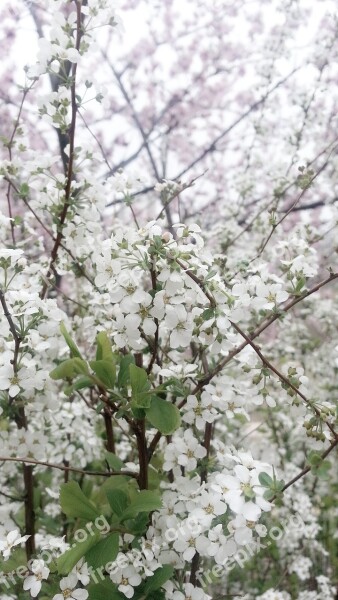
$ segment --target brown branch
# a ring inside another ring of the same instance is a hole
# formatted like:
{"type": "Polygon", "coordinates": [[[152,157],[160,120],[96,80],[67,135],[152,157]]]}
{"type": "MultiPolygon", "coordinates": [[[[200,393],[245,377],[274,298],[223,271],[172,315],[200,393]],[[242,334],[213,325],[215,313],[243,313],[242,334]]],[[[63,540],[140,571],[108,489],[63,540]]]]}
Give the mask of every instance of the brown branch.
{"type": "MultiPolygon", "coordinates": [[[[70,203],[73,176],[75,147],[75,140],[77,113],[76,85],[77,63],[74,63],[71,70],[72,83],[70,88],[71,92],[71,121],[69,129],[69,159],[67,167],[66,185],[64,190],[65,196],[63,207],[59,218],[58,231],[54,245],[51,252],[49,267],[46,276],[47,281],[51,275],[53,267],[57,259],[58,251],[62,241],[63,235],[62,231],[65,223],[70,203]]],[[[76,28],[76,37],[75,48],[79,52],[81,40],[83,34],[82,23],[81,2],[75,0],[76,4],[77,19],[76,28]]],[[[41,292],[40,297],[45,298],[49,286],[44,282],[41,292]]]]}
{"type": "MultiPolygon", "coordinates": [[[[250,335],[250,340],[253,340],[257,337],[273,323],[280,318],[281,315],[287,312],[297,304],[311,295],[330,282],[338,278],[338,273],[330,273],[329,277],[315,285],[303,294],[285,303],[284,306],[279,307],[280,311],[264,319],[250,335]]],[[[212,378],[216,375],[236,356],[249,344],[246,340],[244,342],[229,352],[211,372],[200,381],[196,389],[191,393],[195,393],[206,384],[210,382],[212,378]]]]}
{"type": "Polygon", "coordinates": [[[103,414],[107,438],[106,447],[108,452],[110,452],[115,453],[115,449],[114,434],[112,424],[112,418],[110,412],[110,411],[106,405],[103,411],[103,412],[103,414]]]}
{"type": "Polygon", "coordinates": [[[13,370],[15,375],[17,372],[17,364],[20,347],[20,343],[22,342],[22,338],[13,320],[8,308],[5,298],[4,292],[0,288],[0,302],[3,308],[5,317],[6,317],[9,327],[10,331],[12,334],[14,341],[14,356],[11,362],[13,366],[13,370]]]}
{"type": "MultiPolygon", "coordinates": [[[[14,141],[15,136],[18,129],[23,108],[24,103],[27,96],[30,90],[32,89],[36,82],[35,79],[29,86],[24,88],[22,98],[20,103],[19,108],[18,114],[14,124],[13,130],[10,139],[6,145],[8,149],[9,161],[12,162],[12,149],[14,141]]],[[[8,212],[10,219],[11,232],[13,245],[16,246],[15,233],[15,226],[13,218],[11,203],[11,184],[8,180],[8,183],[6,195],[8,208],[8,212]]]]}
{"type": "Polygon", "coordinates": [[[319,418],[324,421],[335,439],[338,439],[338,435],[329,421],[322,419],[321,413],[319,409],[307,399],[305,395],[282,373],[264,356],[260,349],[250,338],[238,325],[231,321],[231,323],[234,328],[246,341],[248,345],[250,345],[259,357],[262,362],[270,371],[274,372],[281,381],[295,392],[315,413],[319,418]]]}
{"type": "MultiPolygon", "coordinates": [[[[146,436],[146,432],[145,419],[138,419],[135,423],[131,423],[132,428],[134,433],[136,437],[138,452],[139,464],[139,469],[138,482],[140,490],[147,489],[148,487],[148,452],[146,436]]],[[[135,359],[135,363],[138,367],[142,368],[143,359],[143,355],[139,353],[134,355],[135,359]]]]}
{"type": "Polygon", "coordinates": [[[258,252],[257,256],[250,260],[250,263],[257,258],[262,254],[273,235],[278,226],[284,221],[295,208],[299,203],[306,193],[311,185],[324,170],[327,166],[332,153],[336,149],[333,147],[330,152],[328,157],[324,163],[316,173],[310,179],[308,184],[300,193],[285,213],[279,220],[278,222],[273,225],[269,235],[266,239],[261,245],[258,252]]]}
{"type": "MultiPolygon", "coordinates": [[[[154,337],[154,341],[152,349],[152,354],[147,370],[148,376],[151,372],[156,359],[158,358],[159,333],[159,320],[155,316],[154,320],[156,327],[154,337]]],[[[150,271],[152,283],[152,288],[156,293],[157,283],[157,276],[156,269],[152,266],[150,271]]]]}
{"type": "MultiPolygon", "coordinates": [[[[285,484],[280,493],[282,493],[309,472],[311,471],[311,467],[310,465],[306,467],[305,467],[292,479],[286,484],[285,484]]],[[[338,444],[338,437],[336,437],[336,438],[330,445],[321,455],[321,459],[324,460],[328,455],[338,444]]],[[[272,502],[276,499],[276,495],[272,497],[270,501],[272,502]]]]}
{"type": "Polygon", "coordinates": [[[180,259],[176,258],[175,257],[175,261],[184,271],[198,286],[202,291],[209,301],[210,304],[212,308],[216,308],[216,302],[214,298],[210,292],[207,289],[204,281],[203,281],[182,263],[180,259]]]}
{"type": "Polygon", "coordinates": [[[138,477],[138,474],[132,471],[124,470],[126,471],[93,471],[80,469],[73,467],[40,461],[34,459],[28,458],[12,457],[8,457],[0,456],[0,461],[7,462],[18,462],[25,463],[42,466],[63,471],[68,471],[81,474],[83,475],[100,476],[106,477],[123,475],[136,478],[138,477]]]}
{"type": "Polygon", "coordinates": [[[26,549],[27,559],[29,559],[34,555],[36,550],[35,543],[35,521],[34,498],[34,486],[33,467],[23,464],[24,487],[25,491],[25,497],[24,501],[25,507],[25,533],[30,536],[25,543],[26,549]]]}

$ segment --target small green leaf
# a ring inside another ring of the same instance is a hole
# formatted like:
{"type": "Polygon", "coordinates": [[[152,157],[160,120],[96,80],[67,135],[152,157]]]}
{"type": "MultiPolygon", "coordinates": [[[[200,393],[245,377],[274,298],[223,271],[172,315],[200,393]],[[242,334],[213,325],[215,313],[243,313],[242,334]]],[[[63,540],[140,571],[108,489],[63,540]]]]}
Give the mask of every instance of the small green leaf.
{"type": "Polygon", "coordinates": [[[94,361],[90,361],[89,364],[92,369],[97,376],[100,380],[107,388],[111,389],[114,387],[116,378],[116,372],[115,363],[111,361],[105,360],[98,360],[94,361]]]}
{"type": "Polygon", "coordinates": [[[72,358],[73,357],[77,357],[81,359],[82,359],[82,356],[80,352],[75,343],[70,336],[63,322],[61,322],[60,329],[61,332],[70,350],[72,358]]]}
{"type": "Polygon", "coordinates": [[[264,487],[271,488],[273,485],[273,480],[269,474],[264,472],[260,472],[262,473],[259,473],[259,480],[260,484],[264,487]]]}
{"type": "MultiPolygon", "coordinates": [[[[133,398],[132,403],[132,409],[146,409],[150,407],[151,403],[152,395],[148,392],[142,392],[133,398]]],[[[144,417],[140,417],[138,418],[142,418],[144,417]]]]}
{"type": "Polygon", "coordinates": [[[59,575],[68,575],[69,573],[77,563],[89,550],[92,546],[97,547],[95,546],[100,538],[100,534],[90,535],[89,532],[87,538],[72,545],[72,547],[63,554],[57,559],[57,567],[59,575]]]}
{"type": "Polygon", "coordinates": [[[119,389],[126,387],[130,381],[130,374],[129,369],[130,365],[134,364],[134,357],[131,355],[126,355],[121,358],[119,372],[117,382],[119,389]]]}
{"type": "Polygon", "coordinates": [[[110,579],[106,579],[106,580],[97,584],[90,584],[87,589],[89,593],[88,600],[125,600],[125,595],[118,591],[117,586],[110,581],[110,579]]]}
{"type": "Polygon", "coordinates": [[[107,462],[110,468],[115,471],[119,471],[123,468],[125,468],[125,465],[121,459],[117,457],[114,453],[108,451],[105,455],[105,459],[107,462]]]}
{"type": "Polygon", "coordinates": [[[108,360],[114,362],[114,355],[112,351],[112,347],[110,339],[105,331],[100,331],[96,338],[97,346],[96,359],[97,361],[102,360],[108,360]]]}
{"type": "Polygon", "coordinates": [[[320,454],[319,453],[314,451],[310,451],[307,459],[311,467],[318,467],[318,465],[322,462],[322,458],[320,454]]]}
{"type": "Polygon", "coordinates": [[[157,590],[165,583],[172,578],[174,570],[172,566],[168,565],[165,565],[155,570],[154,575],[146,580],[143,591],[147,593],[157,590]]]}
{"type": "Polygon", "coordinates": [[[87,363],[83,360],[76,357],[68,359],[62,362],[49,373],[50,377],[55,380],[64,379],[71,379],[77,375],[81,374],[86,375],[88,374],[88,368],[87,363]]]}
{"type": "Polygon", "coordinates": [[[156,396],[152,396],[151,404],[149,408],[146,409],[146,417],[151,424],[162,433],[165,435],[169,435],[175,431],[181,425],[181,418],[179,409],[175,405],[170,402],[156,396]]]}
{"type": "Polygon", "coordinates": [[[134,364],[130,364],[129,367],[130,379],[132,391],[132,396],[136,398],[140,394],[149,390],[150,388],[150,383],[149,383],[146,371],[142,367],[138,367],[134,364]]]}
{"type": "Polygon", "coordinates": [[[126,493],[119,489],[106,490],[106,495],[109,503],[114,513],[119,517],[124,513],[130,503],[129,497],[126,493]]]}
{"type": "Polygon", "coordinates": [[[144,409],[139,407],[134,404],[136,403],[132,403],[131,407],[133,415],[137,420],[141,420],[145,418],[146,414],[144,409]]]}
{"type": "Polygon", "coordinates": [[[132,363],[129,367],[130,378],[132,390],[132,407],[137,409],[140,408],[149,408],[151,403],[151,394],[150,390],[151,386],[146,372],[143,368],[138,367],[132,363]]]}
{"type": "MultiPolygon", "coordinates": [[[[69,396],[75,391],[94,386],[96,384],[95,383],[91,377],[83,376],[79,377],[74,383],[66,388],[64,389],[65,393],[69,396]]],[[[72,360],[74,359],[69,359],[72,360]]]]}
{"type": "Polygon", "coordinates": [[[99,516],[99,514],[90,500],[85,495],[77,482],[73,481],[61,484],[60,503],[62,510],[68,517],[73,517],[87,520],[88,521],[92,520],[99,516]]]}
{"type": "Polygon", "coordinates": [[[298,281],[294,291],[294,294],[297,295],[301,293],[301,291],[305,285],[306,283],[306,279],[305,277],[301,277],[298,281]]]}
{"type": "Polygon", "coordinates": [[[160,496],[155,492],[148,490],[141,490],[133,499],[128,508],[125,510],[121,516],[121,520],[132,518],[137,515],[141,512],[146,512],[148,513],[161,508],[162,502],[160,496]]]}
{"type": "Polygon", "coordinates": [[[207,320],[211,319],[215,317],[215,309],[211,308],[209,308],[204,310],[201,316],[204,319],[202,320],[207,320]]]}
{"type": "Polygon", "coordinates": [[[93,544],[87,553],[86,551],[86,561],[92,568],[97,569],[108,564],[109,562],[114,561],[118,553],[119,549],[119,533],[112,533],[104,538],[94,545],[93,544]]]}
{"type": "Polygon", "coordinates": [[[330,461],[326,460],[324,460],[319,466],[316,472],[318,478],[325,480],[327,480],[331,477],[330,476],[329,472],[331,468],[331,464],[330,461]]]}
{"type": "Polygon", "coordinates": [[[275,494],[271,489],[267,489],[264,493],[263,496],[264,499],[268,501],[269,501],[273,498],[275,494]]]}
{"type": "Polygon", "coordinates": [[[29,190],[30,192],[29,185],[26,183],[22,183],[20,187],[19,192],[20,197],[25,199],[26,198],[29,196],[29,190]]]}
{"type": "Polygon", "coordinates": [[[124,524],[127,529],[129,533],[139,537],[140,536],[145,535],[149,525],[149,513],[143,512],[138,514],[135,518],[131,519],[127,519],[124,524]]]}

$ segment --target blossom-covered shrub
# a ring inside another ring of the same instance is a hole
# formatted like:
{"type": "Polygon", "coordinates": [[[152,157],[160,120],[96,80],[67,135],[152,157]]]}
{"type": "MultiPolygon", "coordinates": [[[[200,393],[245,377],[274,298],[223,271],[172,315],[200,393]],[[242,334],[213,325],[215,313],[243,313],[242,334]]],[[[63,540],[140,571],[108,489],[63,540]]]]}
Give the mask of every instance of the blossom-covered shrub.
{"type": "Polygon", "coordinates": [[[91,150],[81,127],[89,103],[102,105],[101,93],[86,96],[97,81],[88,68],[100,50],[100,35],[117,35],[119,20],[109,0],[49,0],[35,15],[38,23],[43,11],[37,63],[26,69],[26,78],[12,131],[3,137],[3,156],[0,169],[4,199],[0,219],[0,392],[1,488],[0,537],[2,598],[111,599],[207,600],[219,594],[250,599],[335,598],[334,501],[338,480],[330,459],[338,444],[336,425],[337,329],[338,313],[334,295],[338,273],[336,254],[326,252],[337,223],[304,223],[294,218],[294,210],[319,179],[329,159],[315,170],[301,166],[291,207],[280,215],[277,209],[259,211],[249,226],[239,220],[233,231],[210,219],[182,222],[170,212],[171,203],[200,183],[157,178],[149,190],[156,195],[151,219],[145,219],[149,206],[137,202],[140,178],[118,171],[101,180],[102,160],[91,150]],[[25,105],[37,98],[38,126],[57,131],[60,154],[29,145],[31,130],[25,105]],[[117,199],[125,207],[117,217],[108,208],[117,199]]]}

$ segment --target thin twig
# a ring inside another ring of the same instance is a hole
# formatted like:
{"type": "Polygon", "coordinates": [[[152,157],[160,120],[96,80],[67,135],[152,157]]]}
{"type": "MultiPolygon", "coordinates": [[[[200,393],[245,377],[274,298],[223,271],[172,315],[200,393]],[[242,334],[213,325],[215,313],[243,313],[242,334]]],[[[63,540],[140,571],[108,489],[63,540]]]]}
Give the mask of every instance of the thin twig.
{"type": "MultiPolygon", "coordinates": [[[[311,471],[311,466],[309,465],[301,470],[297,475],[286,484],[284,486],[281,490],[280,493],[282,493],[287,489],[290,487],[310,471],[311,471]]],[[[336,438],[330,445],[321,455],[321,459],[324,460],[329,454],[338,444],[338,437],[336,437],[336,438]]],[[[272,502],[276,499],[276,495],[272,497],[270,501],[272,502]]]]}
{"type": "Polygon", "coordinates": [[[238,325],[231,321],[233,328],[246,340],[247,344],[251,346],[262,362],[270,371],[274,372],[277,376],[283,383],[294,391],[315,413],[327,426],[330,431],[335,439],[338,439],[338,435],[333,427],[330,422],[322,418],[320,410],[316,406],[310,402],[304,394],[282,373],[264,356],[260,349],[250,338],[238,325]]]}
{"type": "Polygon", "coordinates": [[[79,469],[74,467],[40,461],[33,459],[29,458],[13,457],[6,457],[0,456],[0,461],[7,462],[16,462],[27,463],[32,465],[45,466],[45,467],[59,470],[64,471],[68,471],[78,473],[85,475],[101,476],[106,477],[123,475],[136,478],[138,477],[138,473],[131,471],[126,470],[124,471],[94,471],[79,469]]]}

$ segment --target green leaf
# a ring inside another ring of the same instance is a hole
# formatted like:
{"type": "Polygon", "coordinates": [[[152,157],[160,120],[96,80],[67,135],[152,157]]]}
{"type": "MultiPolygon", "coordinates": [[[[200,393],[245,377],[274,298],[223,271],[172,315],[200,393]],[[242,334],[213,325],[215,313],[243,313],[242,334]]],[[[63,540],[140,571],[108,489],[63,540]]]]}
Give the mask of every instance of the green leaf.
{"type": "Polygon", "coordinates": [[[118,553],[119,549],[119,533],[112,533],[100,541],[90,548],[85,557],[87,562],[92,568],[97,569],[108,564],[109,562],[114,561],[118,553]]]}
{"type": "Polygon", "coordinates": [[[130,381],[130,374],[129,369],[130,365],[134,364],[134,357],[131,355],[126,355],[121,358],[119,372],[117,382],[119,389],[126,387],[130,381]]]}
{"type": "Polygon", "coordinates": [[[301,277],[298,281],[294,291],[294,294],[297,295],[301,293],[301,291],[305,285],[306,283],[306,279],[305,277],[301,277]]]}
{"type": "Polygon", "coordinates": [[[273,484],[273,480],[269,474],[264,472],[260,472],[262,473],[259,473],[259,480],[260,484],[264,487],[270,488],[273,484]]]}
{"type": "Polygon", "coordinates": [[[49,374],[51,378],[55,380],[64,379],[71,379],[77,375],[80,374],[88,375],[88,367],[86,362],[78,357],[68,359],[62,362],[54,369],[49,374]]]}
{"type": "Polygon", "coordinates": [[[273,490],[269,489],[268,489],[264,492],[263,497],[264,499],[268,501],[269,501],[273,498],[275,494],[273,490]]]}
{"type": "Polygon", "coordinates": [[[285,485],[285,480],[274,481],[274,488],[273,488],[276,493],[277,493],[281,492],[285,485]]]}
{"type": "MultiPolygon", "coordinates": [[[[317,462],[315,461],[314,461],[311,467],[311,472],[316,476],[321,479],[326,480],[330,478],[329,472],[331,468],[331,462],[328,460],[323,460],[320,455],[316,456],[321,460],[317,462]]],[[[314,457],[312,457],[312,460],[314,460],[314,457]]]]}
{"type": "Polygon", "coordinates": [[[19,192],[20,197],[26,199],[29,194],[30,188],[29,190],[29,185],[26,183],[22,183],[20,187],[19,192]]]}
{"type": "Polygon", "coordinates": [[[204,320],[208,320],[215,317],[215,309],[211,308],[209,308],[204,310],[201,316],[203,319],[204,320]]]}
{"type": "Polygon", "coordinates": [[[80,352],[75,343],[70,336],[63,322],[61,322],[60,329],[61,332],[70,350],[72,358],[73,357],[77,357],[81,359],[82,359],[82,356],[80,352]]]}
{"type": "MultiPolygon", "coordinates": [[[[0,572],[6,574],[11,572],[15,572],[17,568],[27,563],[27,556],[24,548],[16,547],[14,551],[7,560],[0,560],[0,572]]],[[[0,589],[2,590],[2,586],[0,589]]],[[[1,577],[0,581],[1,583],[1,577]]],[[[1,594],[0,597],[1,599],[1,594]]]]}
{"type": "MultiPolygon", "coordinates": [[[[140,408],[134,403],[132,403],[131,407],[133,415],[136,419],[141,420],[145,418],[146,414],[144,408],[140,408]]],[[[150,400],[151,400],[150,396],[149,399],[150,400]]],[[[150,405],[150,402],[149,403],[150,405]]]]}
{"type": "Polygon", "coordinates": [[[322,458],[320,454],[319,453],[314,451],[310,451],[307,459],[311,467],[318,467],[321,462],[322,462],[322,458]]]}
{"type": "Polygon", "coordinates": [[[146,411],[146,417],[151,424],[163,434],[168,435],[174,432],[181,425],[181,418],[179,409],[174,404],[156,396],[152,396],[151,405],[146,411]]]}
{"type": "Polygon", "coordinates": [[[106,387],[111,389],[114,387],[116,378],[116,370],[115,363],[111,361],[105,360],[98,360],[94,361],[90,361],[89,364],[92,369],[97,376],[100,380],[106,387]]]}
{"type": "MultiPolygon", "coordinates": [[[[94,386],[96,384],[95,383],[91,377],[83,376],[82,376],[76,380],[73,384],[69,386],[64,390],[67,395],[69,396],[75,391],[94,386]]],[[[74,359],[69,359],[72,360],[74,359]]]]}
{"type": "Polygon", "coordinates": [[[68,517],[73,517],[83,519],[90,521],[99,516],[99,514],[90,500],[85,496],[78,483],[74,481],[73,481],[61,484],[60,503],[62,510],[68,517]]]}
{"type": "Polygon", "coordinates": [[[142,367],[138,367],[134,364],[130,364],[129,367],[130,379],[132,391],[132,396],[136,398],[140,394],[149,390],[150,388],[150,383],[149,383],[146,371],[142,367]]]}
{"type": "Polygon", "coordinates": [[[89,593],[88,600],[125,600],[125,595],[118,591],[117,586],[110,581],[110,579],[101,582],[97,584],[90,584],[87,589],[89,593]]]}
{"type": "Polygon", "coordinates": [[[119,517],[124,513],[130,503],[128,495],[123,491],[119,489],[107,490],[106,493],[108,501],[114,513],[119,517]]]}
{"type": "Polygon", "coordinates": [[[147,593],[157,590],[167,581],[172,578],[174,570],[172,566],[168,565],[164,565],[164,566],[157,569],[154,573],[154,575],[146,580],[145,585],[143,591],[147,593]]]}
{"type": "Polygon", "coordinates": [[[137,410],[150,408],[152,396],[149,392],[142,392],[133,398],[131,408],[132,406],[133,412],[136,408],[136,412],[134,412],[136,418],[144,418],[145,414],[141,417],[137,417],[137,411],[137,410]]]}
{"type": "Polygon", "coordinates": [[[106,460],[110,468],[115,471],[119,471],[123,468],[125,468],[125,465],[121,459],[117,457],[114,453],[110,452],[106,452],[105,456],[105,460],[106,460]]]}
{"type": "Polygon", "coordinates": [[[162,502],[160,496],[155,492],[148,490],[141,490],[133,499],[128,507],[121,516],[121,520],[132,518],[137,515],[141,512],[146,512],[148,513],[161,508],[162,502]]]}
{"type": "Polygon", "coordinates": [[[80,530],[87,533],[87,538],[72,545],[72,547],[59,557],[56,562],[59,575],[68,575],[69,573],[77,563],[89,550],[93,546],[95,546],[100,538],[100,534],[99,533],[92,535],[84,530],[80,530]]]}
{"type": "Polygon", "coordinates": [[[148,528],[149,524],[149,513],[143,512],[138,514],[135,518],[131,519],[127,519],[124,523],[125,527],[127,528],[129,533],[139,537],[140,536],[145,534],[148,528]]]}
{"type": "Polygon", "coordinates": [[[149,408],[151,403],[151,395],[150,390],[151,386],[146,372],[143,368],[138,367],[134,364],[130,364],[129,367],[130,378],[132,390],[132,402],[133,408],[149,408]]]}
{"type": "Polygon", "coordinates": [[[111,342],[106,332],[102,331],[98,333],[96,338],[97,346],[96,359],[97,361],[102,360],[108,360],[114,363],[114,354],[113,354],[111,342]]]}

